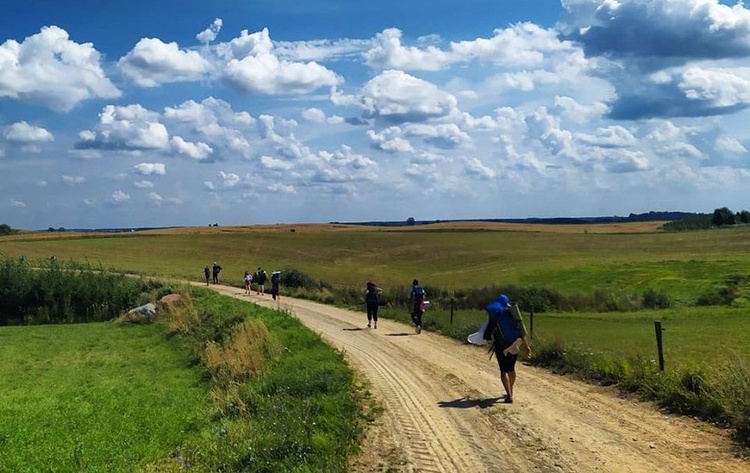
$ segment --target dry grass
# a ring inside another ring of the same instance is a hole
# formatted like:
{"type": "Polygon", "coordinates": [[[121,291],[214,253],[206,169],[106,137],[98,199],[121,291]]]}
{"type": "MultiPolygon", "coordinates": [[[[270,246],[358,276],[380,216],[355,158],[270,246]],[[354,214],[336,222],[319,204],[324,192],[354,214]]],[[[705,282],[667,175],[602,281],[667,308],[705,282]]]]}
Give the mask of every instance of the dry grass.
{"type": "Polygon", "coordinates": [[[251,319],[246,322],[235,330],[227,341],[221,345],[214,342],[207,343],[203,354],[203,362],[211,376],[220,385],[225,387],[248,380],[263,372],[268,362],[279,358],[281,354],[281,345],[262,322],[251,319]]]}
{"type": "Polygon", "coordinates": [[[173,307],[168,313],[167,332],[170,334],[185,334],[189,332],[192,327],[196,327],[199,323],[199,316],[187,291],[181,293],[182,298],[180,304],[173,307]]]}
{"type": "Polygon", "coordinates": [[[148,235],[205,235],[300,232],[311,233],[350,232],[397,232],[462,230],[477,231],[525,232],[542,233],[642,233],[659,232],[665,221],[614,223],[566,224],[485,222],[481,221],[463,221],[461,222],[444,222],[410,226],[401,226],[395,227],[362,225],[315,223],[234,226],[216,227],[189,227],[169,228],[117,233],[101,232],[26,232],[0,237],[0,240],[44,240],[90,238],[94,237],[99,238],[148,235]]]}
{"type": "Polygon", "coordinates": [[[402,232],[440,230],[472,230],[495,231],[537,232],[554,233],[640,233],[657,232],[666,221],[614,223],[578,224],[511,223],[475,221],[465,221],[461,222],[444,222],[410,226],[401,226],[395,227],[363,225],[312,223],[217,227],[190,227],[142,231],[141,234],[168,234],[172,235],[197,234],[235,234],[265,232],[304,232],[309,233],[373,231],[390,232],[402,232]]]}

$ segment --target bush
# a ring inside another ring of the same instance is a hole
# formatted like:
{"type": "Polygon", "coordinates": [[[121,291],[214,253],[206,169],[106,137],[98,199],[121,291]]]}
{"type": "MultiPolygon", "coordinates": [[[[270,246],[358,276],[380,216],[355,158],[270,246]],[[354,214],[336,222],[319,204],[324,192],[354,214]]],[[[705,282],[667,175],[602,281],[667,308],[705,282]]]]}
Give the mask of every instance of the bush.
{"type": "Polygon", "coordinates": [[[160,287],[161,283],[136,279],[120,274],[110,272],[99,266],[83,265],[73,262],[65,263],[47,260],[35,266],[22,261],[7,258],[0,263],[0,325],[60,323],[76,323],[111,320],[117,317],[130,308],[141,305],[149,300],[150,293],[160,287]]]}
{"type": "Polygon", "coordinates": [[[281,271],[281,277],[280,282],[282,286],[289,288],[294,288],[315,289],[319,288],[319,285],[314,278],[303,272],[296,269],[285,269],[281,271]]]}
{"type": "Polygon", "coordinates": [[[671,301],[668,295],[663,291],[657,291],[651,288],[650,288],[645,291],[643,295],[643,299],[642,303],[644,308],[651,309],[665,309],[671,307],[671,301]]]}

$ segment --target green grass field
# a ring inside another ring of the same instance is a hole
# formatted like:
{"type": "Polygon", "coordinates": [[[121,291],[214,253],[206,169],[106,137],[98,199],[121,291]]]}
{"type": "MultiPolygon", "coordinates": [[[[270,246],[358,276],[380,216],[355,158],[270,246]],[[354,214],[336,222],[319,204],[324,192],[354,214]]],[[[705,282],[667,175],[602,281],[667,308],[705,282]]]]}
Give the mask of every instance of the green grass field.
{"type": "Polygon", "coordinates": [[[244,233],[193,234],[188,232],[153,235],[123,234],[115,236],[50,239],[0,239],[0,253],[11,257],[48,258],[53,254],[59,259],[74,259],[130,272],[200,280],[204,265],[217,261],[223,266],[222,280],[240,283],[244,270],[262,266],[267,269],[295,268],[337,287],[364,287],[364,282],[374,279],[383,287],[406,286],[415,276],[428,285],[449,290],[512,283],[530,286],[549,286],[565,292],[591,293],[596,290],[639,293],[648,287],[669,292],[676,301],[688,300],[734,275],[750,273],[750,228],[673,233],[654,232],[618,234],[444,230],[430,231],[428,226],[419,231],[300,231],[293,232],[249,231],[244,233]]]}
{"type": "MultiPolygon", "coordinates": [[[[747,336],[750,332],[750,314],[744,308],[702,307],[626,313],[566,313],[562,314],[544,313],[534,315],[532,336],[538,342],[558,341],[579,352],[612,357],[638,358],[657,361],[658,355],[654,323],[660,320],[663,330],[663,350],[666,369],[671,371],[689,369],[699,366],[710,369],[723,367],[740,359],[750,361],[750,342],[747,336]]],[[[467,335],[477,330],[486,319],[486,313],[479,311],[455,311],[453,324],[450,323],[450,312],[443,310],[436,311],[428,309],[423,317],[426,328],[438,327],[448,335],[464,340],[467,335]]],[[[384,311],[384,315],[408,322],[408,315],[403,311],[384,311]]],[[[532,324],[529,314],[524,314],[525,325],[531,330],[532,324]]]]}
{"type": "Polygon", "coordinates": [[[167,457],[188,434],[207,421],[204,415],[208,395],[199,370],[189,365],[189,353],[173,341],[167,341],[161,328],[153,325],[145,326],[119,327],[112,323],[92,323],[88,324],[14,327],[0,327],[0,472],[131,472],[147,462],[167,457]]]}

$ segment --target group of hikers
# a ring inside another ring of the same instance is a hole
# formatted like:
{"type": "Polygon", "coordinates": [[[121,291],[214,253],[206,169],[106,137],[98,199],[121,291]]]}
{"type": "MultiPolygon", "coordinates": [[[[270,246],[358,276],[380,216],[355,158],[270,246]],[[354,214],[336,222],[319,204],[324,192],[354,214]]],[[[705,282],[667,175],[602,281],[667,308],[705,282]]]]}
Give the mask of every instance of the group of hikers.
{"type": "MultiPolygon", "coordinates": [[[[267,272],[259,266],[254,273],[246,270],[243,276],[243,281],[245,288],[245,294],[249,294],[253,291],[251,285],[255,282],[257,295],[265,295],[265,286],[268,279],[267,272]]],[[[215,261],[212,266],[206,265],[203,269],[207,287],[210,283],[219,284],[219,275],[223,268],[215,261]]],[[[276,300],[280,298],[281,271],[273,271],[270,278],[272,299],[276,300]]]]}
{"type": "MultiPolygon", "coordinates": [[[[481,345],[490,343],[490,357],[495,356],[499,365],[501,381],[506,392],[504,402],[513,403],[513,390],[516,378],[515,367],[520,349],[524,345],[529,358],[531,354],[531,349],[526,328],[524,324],[517,304],[513,305],[507,295],[501,294],[486,307],[488,318],[480,331],[469,336],[469,342],[481,345]]],[[[413,279],[409,295],[409,312],[417,334],[421,334],[425,307],[430,304],[426,299],[426,292],[417,279],[413,279]]],[[[367,317],[367,328],[377,328],[379,307],[386,305],[382,290],[373,280],[366,283],[365,302],[367,317]]],[[[255,283],[257,295],[265,295],[265,285],[268,278],[265,270],[260,267],[254,272],[245,271],[243,278],[246,295],[252,292],[251,284],[255,283]]],[[[215,261],[213,266],[205,265],[204,272],[207,287],[211,282],[218,284],[222,267],[215,261]]],[[[270,278],[271,286],[271,294],[274,300],[279,299],[281,271],[273,271],[270,278]]]]}
{"type": "MultiPolygon", "coordinates": [[[[504,294],[500,294],[496,299],[486,306],[487,320],[475,337],[469,336],[469,342],[481,345],[489,344],[490,357],[495,356],[499,366],[501,381],[506,393],[504,397],[504,403],[512,403],[514,386],[516,378],[515,366],[522,346],[524,346],[528,357],[532,355],[527,329],[524,324],[517,304],[511,304],[510,298],[504,294]]],[[[416,333],[420,334],[422,330],[422,319],[426,306],[430,303],[426,299],[426,294],[418,280],[414,278],[409,295],[409,311],[416,333]]],[[[379,307],[387,304],[382,294],[382,289],[378,287],[376,283],[370,281],[366,283],[365,300],[367,319],[367,328],[377,328],[379,307]]]]}

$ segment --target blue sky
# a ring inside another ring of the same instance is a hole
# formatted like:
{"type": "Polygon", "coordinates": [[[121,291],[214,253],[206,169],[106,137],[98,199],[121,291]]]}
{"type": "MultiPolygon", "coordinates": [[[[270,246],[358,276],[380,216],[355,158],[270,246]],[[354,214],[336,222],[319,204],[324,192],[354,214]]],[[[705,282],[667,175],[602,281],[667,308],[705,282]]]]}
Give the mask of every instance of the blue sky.
{"type": "Polygon", "coordinates": [[[625,215],[653,210],[710,212],[719,207],[748,210],[750,69],[750,11],[741,4],[711,0],[540,0],[390,1],[330,0],[255,2],[241,0],[82,1],[32,0],[4,5],[0,33],[0,222],[24,229],[258,224],[374,220],[501,218],[625,215]]]}

